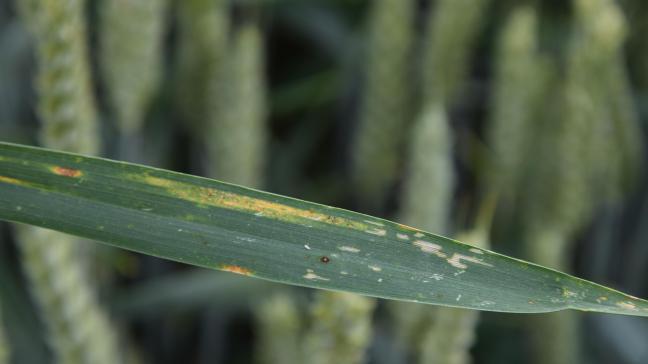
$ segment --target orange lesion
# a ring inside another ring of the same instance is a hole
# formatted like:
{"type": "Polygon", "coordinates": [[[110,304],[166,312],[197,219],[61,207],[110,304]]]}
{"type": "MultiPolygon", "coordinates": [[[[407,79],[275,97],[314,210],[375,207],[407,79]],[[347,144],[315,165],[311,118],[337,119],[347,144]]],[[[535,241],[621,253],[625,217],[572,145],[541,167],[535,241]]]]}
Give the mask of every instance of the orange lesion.
{"type": "Polygon", "coordinates": [[[251,270],[240,266],[223,264],[218,268],[221,269],[221,270],[234,273],[247,276],[251,276],[253,273],[251,270]]]}
{"type": "Polygon", "coordinates": [[[56,166],[54,166],[49,169],[53,172],[53,173],[62,176],[74,178],[78,178],[82,176],[83,174],[80,170],[66,167],[56,166]]]}
{"type": "Polygon", "coordinates": [[[163,178],[147,175],[136,175],[136,179],[142,179],[147,184],[165,189],[170,195],[205,206],[212,206],[234,210],[254,213],[260,216],[277,220],[302,224],[308,221],[312,221],[364,231],[368,228],[365,223],[337,216],[330,215],[308,209],[303,209],[279,203],[207,187],[196,186],[163,178]]]}

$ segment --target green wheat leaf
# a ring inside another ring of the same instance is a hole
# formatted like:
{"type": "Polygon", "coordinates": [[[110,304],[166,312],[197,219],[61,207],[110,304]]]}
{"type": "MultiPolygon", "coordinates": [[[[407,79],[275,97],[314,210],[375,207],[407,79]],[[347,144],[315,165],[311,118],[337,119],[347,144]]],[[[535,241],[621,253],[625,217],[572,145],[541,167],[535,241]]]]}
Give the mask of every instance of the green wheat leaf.
{"type": "Polygon", "coordinates": [[[509,312],[548,312],[571,308],[581,310],[643,316],[648,316],[648,302],[572,276],[382,219],[198,177],[132,164],[0,142],[0,219],[36,225],[105,242],[123,248],[176,261],[295,285],[352,292],[370,296],[483,310],[509,312]]]}

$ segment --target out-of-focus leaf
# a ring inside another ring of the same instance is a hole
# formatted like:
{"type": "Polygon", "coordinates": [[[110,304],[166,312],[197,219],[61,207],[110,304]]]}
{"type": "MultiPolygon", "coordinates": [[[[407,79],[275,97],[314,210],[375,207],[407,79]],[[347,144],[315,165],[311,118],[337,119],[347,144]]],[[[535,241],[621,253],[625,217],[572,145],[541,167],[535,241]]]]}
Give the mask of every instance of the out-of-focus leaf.
{"type": "Polygon", "coordinates": [[[278,289],[278,285],[258,280],[254,280],[209,270],[200,269],[170,274],[165,276],[137,284],[117,293],[113,303],[113,308],[118,314],[136,317],[155,315],[161,312],[183,312],[208,307],[223,310],[229,308],[244,307],[256,297],[267,294],[271,291],[278,289]]]}

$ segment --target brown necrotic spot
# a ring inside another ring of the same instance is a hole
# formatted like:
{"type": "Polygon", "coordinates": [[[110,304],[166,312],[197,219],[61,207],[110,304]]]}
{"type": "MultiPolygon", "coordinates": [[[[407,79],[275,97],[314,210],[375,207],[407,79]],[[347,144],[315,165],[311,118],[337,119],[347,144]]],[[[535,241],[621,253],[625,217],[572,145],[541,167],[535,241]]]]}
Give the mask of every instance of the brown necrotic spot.
{"type": "Polygon", "coordinates": [[[330,261],[330,258],[326,256],[322,256],[320,259],[321,262],[326,264],[327,263],[331,262],[330,261]]]}
{"type": "Polygon", "coordinates": [[[51,171],[56,174],[62,176],[76,178],[82,176],[82,172],[80,170],[76,169],[58,166],[51,167],[51,171]]]}

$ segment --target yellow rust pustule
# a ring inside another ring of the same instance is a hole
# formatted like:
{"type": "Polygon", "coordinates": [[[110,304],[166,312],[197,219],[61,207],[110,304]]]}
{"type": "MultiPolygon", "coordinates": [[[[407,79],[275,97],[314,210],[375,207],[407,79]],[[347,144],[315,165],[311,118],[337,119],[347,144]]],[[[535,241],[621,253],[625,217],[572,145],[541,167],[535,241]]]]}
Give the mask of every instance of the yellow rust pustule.
{"type": "Polygon", "coordinates": [[[23,185],[24,183],[24,182],[18,179],[10,177],[0,175],[0,182],[17,185],[23,185]]]}
{"type": "Polygon", "coordinates": [[[131,175],[133,179],[144,182],[149,185],[162,188],[171,195],[200,205],[211,206],[239,211],[255,213],[256,215],[287,222],[305,224],[311,221],[363,231],[369,227],[365,223],[306,209],[302,209],[270,201],[237,194],[207,187],[198,186],[144,174],[146,175],[131,175]]]}
{"type": "Polygon", "coordinates": [[[219,269],[225,271],[242,275],[248,276],[252,276],[254,274],[253,273],[250,269],[235,265],[230,265],[224,264],[219,266],[219,269]]]}
{"type": "Polygon", "coordinates": [[[78,178],[82,176],[83,174],[80,170],[72,168],[59,166],[52,166],[51,168],[50,166],[50,171],[57,175],[62,176],[74,178],[78,178]]]}

